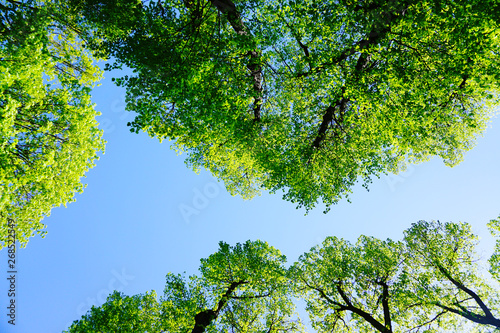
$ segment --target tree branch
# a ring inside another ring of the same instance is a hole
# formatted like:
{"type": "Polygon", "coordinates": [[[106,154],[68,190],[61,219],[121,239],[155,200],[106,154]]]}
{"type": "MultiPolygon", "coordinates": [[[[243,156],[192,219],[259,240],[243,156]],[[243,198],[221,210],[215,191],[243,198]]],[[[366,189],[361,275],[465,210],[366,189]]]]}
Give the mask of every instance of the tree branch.
{"type": "Polygon", "coordinates": [[[437,314],[434,318],[431,319],[426,322],[423,323],[408,330],[405,332],[410,332],[414,330],[417,330],[417,332],[424,326],[429,324],[436,320],[441,316],[447,312],[445,311],[441,311],[441,312],[437,314]]]}
{"type": "Polygon", "coordinates": [[[312,68],[310,71],[298,74],[297,77],[309,76],[311,74],[315,74],[326,68],[330,66],[336,65],[346,59],[350,56],[371,46],[378,42],[381,38],[382,39],[390,30],[389,26],[379,30],[374,29],[369,33],[368,38],[363,39],[357,42],[351,47],[345,50],[339,55],[330,62],[321,64],[320,66],[312,68]]]}
{"type": "MultiPolygon", "coordinates": [[[[440,272],[453,284],[460,290],[466,293],[474,299],[475,301],[480,307],[484,313],[487,318],[495,319],[495,318],[488,307],[476,293],[470,289],[466,287],[461,283],[453,278],[449,272],[440,264],[436,262],[436,265],[440,272]]],[[[500,322],[500,320],[496,319],[496,320],[500,322]]]]}
{"type": "MultiPolygon", "coordinates": [[[[254,120],[256,122],[260,121],[261,115],[261,107],[263,100],[262,80],[263,80],[260,52],[255,48],[246,55],[251,57],[250,58],[247,64],[247,68],[250,72],[253,79],[253,89],[256,94],[254,98],[253,108],[254,120]]],[[[239,13],[236,8],[235,4],[230,0],[209,0],[222,14],[226,15],[227,18],[234,31],[239,35],[248,37],[253,41],[253,37],[244,24],[239,13]]]]}
{"type": "MultiPolygon", "coordinates": [[[[326,110],[319,128],[318,133],[312,144],[313,149],[319,149],[322,142],[326,136],[326,132],[330,124],[335,117],[335,113],[338,112],[341,118],[342,118],[346,108],[349,99],[343,96],[346,87],[342,87],[342,95],[334,106],[330,105],[326,110]]],[[[338,122],[337,125],[341,125],[338,122]]]]}
{"type": "Polygon", "coordinates": [[[378,282],[379,285],[381,285],[383,290],[382,295],[382,303],[384,315],[384,323],[387,328],[391,331],[392,331],[392,326],[390,310],[389,305],[389,294],[388,287],[387,283],[382,281],[383,282],[378,282]]]}
{"type": "Polygon", "coordinates": [[[270,296],[270,293],[266,293],[268,294],[259,295],[249,296],[230,296],[231,299],[248,299],[261,298],[270,296]]]}
{"type": "Polygon", "coordinates": [[[227,304],[227,302],[231,295],[238,286],[244,284],[249,283],[245,281],[241,280],[237,281],[231,283],[231,284],[226,291],[219,301],[216,311],[211,309],[202,311],[195,315],[195,325],[191,333],[201,333],[205,332],[205,330],[218,316],[223,307],[227,304]]]}
{"type": "Polygon", "coordinates": [[[494,326],[498,328],[500,328],[500,320],[495,318],[492,316],[490,317],[479,315],[470,311],[461,311],[442,304],[438,302],[431,303],[445,310],[461,316],[469,320],[479,324],[489,325],[494,326]]]}
{"type": "Polygon", "coordinates": [[[387,327],[383,325],[372,316],[368,313],[357,307],[353,306],[349,299],[342,289],[340,285],[337,285],[337,290],[340,295],[347,305],[347,310],[348,310],[360,316],[361,317],[379,331],[379,332],[388,333],[392,332],[392,329],[387,327]]]}
{"type": "MultiPolygon", "coordinates": [[[[368,37],[359,41],[353,46],[345,50],[337,57],[332,62],[324,64],[317,68],[316,71],[330,65],[337,64],[344,60],[348,57],[371,46],[376,44],[390,32],[390,23],[398,16],[395,14],[404,14],[408,7],[406,7],[396,13],[386,13],[382,16],[387,16],[386,26],[380,27],[375,26],[368,35],[368,37]]],[[[342,95],[335,105],[335,106],[330,105],[323,116],[318,133],[312,145],[312,149],[318,149],[325,138],[329,123],[331,122],[335,114],[336,108],[339,108],[339,113],[343,116],[348,100],[344,95],[345,88],[343,88],[342,95]]],[[[356,64],[354,71],[351,78],[354,81],[358,79],[361,71],[366,69],[372,55],[362,52],[361,53],[356,64]]],[[[298,76],[306,76],[311,72],[299,74],[298,76]]]]}

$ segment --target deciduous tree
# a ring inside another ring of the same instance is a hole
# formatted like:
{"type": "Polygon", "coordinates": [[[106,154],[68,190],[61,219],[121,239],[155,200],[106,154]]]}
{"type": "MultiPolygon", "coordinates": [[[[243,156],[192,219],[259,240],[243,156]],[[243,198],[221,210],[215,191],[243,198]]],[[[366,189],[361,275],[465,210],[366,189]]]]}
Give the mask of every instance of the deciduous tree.
{"type": "Polygon", "coordinates": [[[296,284],[307,302],[307,309],[314,328],[319,332],[399,332],[416,330],[420,327],[432,327],[433,320],[413,304],[408,302],[406,293],[408,280],[404,271],[406,256],[402,242],[382,241],[371,237],[361,236],[355,245],[335,237],[328,237],[322,244],[315,247],[301,257],[294,267],[296,284]]]}
{"type": "Polygon", "coordinates": [[[126,296],[115,290],[111,295],[109,295],[106,302],[101,307],[93,307],[81,320],[77,321],[69,328],[69,332],[89,333],[92,332],[128,332],[133,333],[156,332],[161,332],[160,322],[161,314],[161,306],[157,300],[155,291],[146,294],[130,296],[126,296]]]}
{"type": "MultiPolygon", "coordinates": [[[[134,1],[119,1],[124,8],[129,8],[133,22],[128,19],[121,29],[119,22],[110,34],[101,29],[103,41],[100,50],[114,57],[116,67],[127,66],[135,71],[133,75],[117,79],[118,84],[127,88],[127,109],[138,113],[131,125],[131,131],[145,131],[156,138],[174,140],[174,149],[188,154],[185,162],[196,170],[206,168],[225,183],[231,193],[250,198],[263,189],[273,192],[284,190],[284,198],[308,209],[322,202],[329,207],[348,195],[357,180],[367,186],[373,177],[403,170],[408,163],[418,163],[439,155],[449,167],[458,164],[484,129],[490,117],[492,103],[497,101],[498,83],[500,78],[498,2],[473,0],[468,2],[404,0],[387,1],[313,0],[244,0],[188,0],[148,1],[140,5],[134,1]]],[[[110,22],[118,22],[115,11],[105,5],[97,6],[91,1],[98,13],[88,19],[97,22],[99,17],[114,17],[110,22]]]]}
{"type": "MultiPolygon", "coordinates": [[[[191,276],[187,279],[171,273],[167,274],[164,295],[157,304],[140,305],[140,309],[135,308],[138,304],[129,306],[134,299],[114,294],[110,296],[105,304],[99,308],[94,308],[79,321],[75,321],[68,331],[72,333],[109,331],[118,332],[144,332],[145,327],[156,328],[152,331],[203,333],[201,332],[302,332],[303,328],[300,321],[293,321],[294,309],[290,287],[284,266],[285,258],[275,249],[262,241],[248,242],[234,246],[221,242],[218,252],[201,261],[199,276],[191,276]],[[148,326],[130,326],[134,323],[141,323],[148,326]]],[[[151,293],[144,296],[138,296],[137,300],[149,299],[151,293]]]]}
{"type": "MultiPolygon", "coordinates": [[[[292,299],[303,299],[313,328],[318,332],[486,332],[499,328],[500,309],[499,294],[492,285],[492,281],[485,279],[476,262],[475,247],[478,241],[467,223],[447,223],[419,221],[406,231],[403,241],[382,240],[361,235],[355,245],[335,237],[327,237],[324,242],[304,254],[288,269],[284,268],[284,257],[275,249],[260,241],[238,244],[233,247],[221,242],[218,252],[202,260],[199,276],[191,276],[187,280],[180,275],[168,274],[163,298],[158,302],[161,314],[143,318],[143,323],[153,319],[157,328],[170,332],[301,332],[304,328],[298,318],[294,321],[292,299]]],[[[101,314],[111,308],[118,312],[130,311],[127,305],[120,309],[109,303],[115,301],[114,295],[100,310],[94,309],[71,327],[69,332],[82,332],[78,327],[94,327],[87,333],[106,329],[104,318],[125,317],[125,314],[101,314]]],[[[490,272],[497,279],[498,245],[490,260],[490,272]]],[[[490,221],[491,230],[498,230],[498,219],[490,221]]],[[[132,311],[132,318],[136,318],[137,311],[132,311]]]]}
{"type": "Polygon", "coordinates": [[[20,1],[11,0],[0,4],[0,237],[0,249],[4,246],[8,232],[7,220],[14,221],[17,241],[24,247],[30,237],[43,232],[42,219],[50,214],[51,208],[71,202],[75,194],[81,192],[85,186],[79,181],[92,166],[105,146],[95,119],[97,114],[90,99],[90,90],[101,77],[101,71],[94,63],[94,59],[85,48],[77,27],[58,19],[62,14],[54,2],[20,1]]]}
{"type": "MultiPolygon", "coordinates": [[[[419,221],[406,231],[404,241],[396,242],[389,239],[384,241],[362,235],[354,246],[341,238],[329,237],[322,244],[305,253],[293,267],[296,285],[307,302],[307,308],[314,328],[321,332],[343,332],[347,331],[366,332],[436,332],[459,331],[484,332],[500,328],[499,294],[478,268],[475,250],[477,238],[466,223],[447,223],[419,221]]],[[[495,260],[498,256],[498,247],[490,260],[492,274],[496,270],[495,260]]],[[[493,229],[498,223],[498,219],[489,223],[493,229]]]]}
{"type": "MultiPolygon", "coordinates": [[[[465,223],[446,223],[421,221],[405,232],[405,241],[409,255],[407,267],[408,272],[412,278],[408,283],[409,295],[417,304],[428,305],[443,311],[460,316],[472,322],[500,329],[500,322],[499,293],[481,275],[477,266],[478,257],[475,251],[478,242],[477,237],[473,234],[469,225],[465,223]]],[[[496,258],[498,258],[498,246],[490,260],[492,276],[498,280],[496,258]]],[[[491,220],[490,225],[492,232],[498,225],[498,220],[491,220]]]]}

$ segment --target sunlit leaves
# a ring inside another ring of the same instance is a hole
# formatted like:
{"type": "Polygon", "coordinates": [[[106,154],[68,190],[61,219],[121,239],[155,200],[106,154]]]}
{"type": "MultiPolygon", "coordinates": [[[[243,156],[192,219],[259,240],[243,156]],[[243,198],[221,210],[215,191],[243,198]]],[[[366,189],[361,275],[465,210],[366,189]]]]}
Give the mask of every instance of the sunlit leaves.
{"type": "Polygon", "coordinates": [[[489,260],[490,264],[490,272],[496,280],[500,282],[500,216],[499,218],[491,220],[488,225],[491,233],[496,239],[495,249],[494,252],[489,260]]]}
{"type": "MultiPolygon", "coordinates": [[[[447,223],[419,221],[406,231],[402,241],[384,240],[362,235],[355,244],[336,237],[329,237],[303,255],[286,270],[284,256],[276,249],[261,241],[247,242],[233,246],[221,242],[217,252],[201,260],[200,273],[189,277],[168,273],[163,297],[156,303],[150,300],[151,306],[130,309],[129,303],[149,300],[154,294],[139,295],[129,298],[113,294],[102,307],[93,309],[71,328],[92,327],[88,332],[104,331],[109,327],[106,321],[115,322],[114,318],[125,318],[121,327],[128,327],[139,318],[141,323],[168,332],[304,332],[304,327],[294,312],[294,300],[301,299],[305,301],[311,325],[318,332],[476,332],[487,332],[500,327],[498,293],[482,275],[476,260],[475,249],[477,238],[466,223],[447,223]],[[123,305],[118,308],[114,299],[123,299],[123,305]]],[[[495,231],[497,220],[492,220],[489,225],[495,231]]],[[[494,276],[495,260],[490,259],[494,276]]],[[[498,248],[492,257],[498,258],[498,248]]]]}
{"type": "MultiPolygon", "coordinates": [[[[472,233],[470,225],[465,223],[453,223],[429,222],[421,221],[405,232],[405,242],[409,253],[407,270],[409,278],[408,285],[408,297],[431,313],[446,312],[455,316],[450,322],[456,330],[460,330],[460,324],[465,318],[473,323],[500,327],[498,294],[490,284],[484,278],[478,266],[478,257],[474,250],[478,242],[477,236],[472,233]]],[[[478,331],[487,330],[490,326],[478,326],[478,331]]],[[[492,257],[493,261],[498,254],[496,252],[492,257]]]]}
{"type": "Polygon", "coordinates": [[[16,225],[16,238],[24,247],[29,238],[37,234],[44,234],[41,220],[50,214],[52,208],[71,202],[75,194],[81,192],[85,186],[79,181],[86,171],[93,167],[99,151],[103,151],[104,145],[95,120],[97,114],[90,99],[90,90],[101,77],[101,72],[79,38],[77,32],[63,22],[57,21],[50,15],[58,13],[51,2],[38,6],[36,2],[12,2],[5,11],[2,23],[6,29],[0,37],[0,185],[0,249],[7,238],[7,220],[12,219],[16,225]],[[24,26],[25,19],[32,22],[29,27],[24,26]]]}
{"type": "Polygon", "coordinates": [[[291,285],[288,281],[286,269],[284,267],[285,259],[278,250],[261,241],[247,242],[233,246],[221,242],[218,251],[207,258],[201,260],[200,274],[188,277],[167,273],[164,294],[157,302],[154,293],[129,297],[123,296],[116,292],[110,296],[105,304],[98,308],[93,307],[88,313],[72,325],[68,332],[135,332],[147,330],[153,332],[163,331],[180,333],[195,332],[196,324],[203,328],[197,332],[243,332],[247,333],[262,332],[276,333],[281,332],[304,332],[304,328],[300,321],[295,319],[295,307],[292,301],[291,285]],[[203,317],[210,318],[204,322],[203,317]]]}
{"type": "MultiPolygon", "coordinates": [[[[206,168],[225,183],[230,192],[249,199],[264,189],[273,192],[284,191],[284,198],[308,210],[321,203],[328,209],[351,192],[352,187],[359,181],[367,187],[372,178],[385,173],[403,171],[408,163],[419,163],[439,155],[447,165],[453,166],[461,161],[465,152],[473,147],[476,137],[482,133],[491,115],[490,106],[497,102],[499,70],[498,66],[499,30],[493,9],[497,5],[495,1],[452,2],[405,1],[387,2],[317,1],[225,1],[227,6],[222,9],[220,1],[197,2],[174,0],[146,2],[140,7],[133,1],[123,2],[135,21],[124,29],[113,19],[116,29],[104,36],[99,51],[113,55],[117,66],[126,65],[136,71],[132,77],[117,79],[118,83],[127,88],[127,109],[138,113],[130,124],[132,132],[145,131],[151,136],[174,141],[173,148],[187,154],[186,163],[194,169],[206,168]],[[262,95],[255,88],[254,66],[262,68],[262,95]],[[262,98],[259,118],[253,112],[257,98],[262,98]]],[[[92,20],[118,14],[103,5],[92,20]]]]}
{"type": "MultiPolygon", "coordinates": [[[[307,302],[307,308],[314,328],[321,332],[343,332],[351,330],[355,332],[405,332],[422,330],[428,332],[463,331],[485,332],[494,327],[500,327],[498,294],[483,277],[477,265],[475,250],[477,239],[466,223],[447,223],[419,221],[406,231],[404,241],[396,242],[389,239],[384,241],[362,235],[355,245],[335,237],[328,237],[324,242],[305,253],[293,267],[294,282],[307,302]]],[[[496,251],[489,262],[495,267],[496,251]]],[[[492,220],[489,227],[494,229],[496,220],[492,220]]]]}
{"type": "Polygon", "coordinates": [[[328,237],[321,246],[317,246],[303,255],[295,266],[295,280],[300,290],[304,290],[304,296],[307,301],[308,309],[313,325],[319,332],[343,332],[351,328],[355,331],[368,331],[388,329],[401,325],[406,316],[404,309],[405,304],[397,299],[398,295],[404,288],[404,277],[401,281],[401,266],[404,261],[404,253],[402,249],[402,244],[389,241],[381,241],[371,237],[361,236],[356,245],[352,245],[347,241],[333,237],[328,237]],[[389,315],[390,320],[385,319],[385,315],[389,315]]]}
{"type": "Polygon", "coordinates": [[[103,306],[97,307],[93,306],[91,310],[79,320],[74,322],[65,332],[72,333],[92,333],[105,332],[128,333],[161,332],[161,305],[158,303],[155,291],[141,295],[126,296],[116,291],[109,295],[103,306]]]}

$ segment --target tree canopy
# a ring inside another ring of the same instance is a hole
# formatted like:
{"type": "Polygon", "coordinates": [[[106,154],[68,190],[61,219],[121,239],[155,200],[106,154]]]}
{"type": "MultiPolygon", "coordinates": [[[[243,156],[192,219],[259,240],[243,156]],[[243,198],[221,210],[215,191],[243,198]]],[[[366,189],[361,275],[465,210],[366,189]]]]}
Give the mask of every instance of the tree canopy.
{"type": "Polygon", "coordinates": [[[0,249],[5,245],[8,233],[8,222],[15,226],[16,238],[23,247],[30,237],[43,232],[42,219],[50,214],[52,208],[72,201],[75,193],[81,192],[84,187],[79,180],[93,166],[104,146],[95,118],[98,114],[90,99],[90,92],[102,75],[101,71],[94,63],[94,58],[84,46],[78,27],[70,24],[70,19],[55,2],[19,1],[8,1],[0,5],[0,201],[0,249]]]}
{"type": "MultiPolygon", "coordinates": [[[[372,237],[360,236],[357,243],[353,245],[344,240],[329,236],[323,243],[302,256],[294,266],[295,279],[306,300],[313,327],[319,332],[417,332],[421,331],[432,332],[464,331],[463,326],[470,332],[487,332],[494,328],[500,328],[499,294],[478,268],[476,252],[477,238],[466,223],[447,223],[419,221],[406,231],[403,241],[381,240],[372,237]]],[[[495,267],[494,258],[499,255],[496,251],[490,259],[491,267],[495,267]]]]}
{"type": "MultiPolygon", "coordinates": [[[[437,311],[451,313],[462,317],[474,323],[486,325],[500,329],[500,300],[498,290],[484,279],[478,268],[478,256],[475,251],[478,242],[477,237],[471,231],[470,226],[464,223],[458,224],[449,223],[422,222],[409,229],[405,234],[405,241],[408,253],[412,253],[408,260],[409,272],[413,278],[407,287],[409,291],[409,297],[417,304],[423,303],[432,307],[437,311]]],[[[498,247],[489,260],[491,273],[493,278],[500,282],[496,274],[498,267],[496,260],[499,254],[498,247]]],[[[493,233],[498,226],[498,219],[490,221],[489,227],[493,233]]],[[[497,245],[500,239],[496,234],[497,245]]]]}
{"type": "Polygon", "coordinates": [[[497,102],[498,84],[500,78],[498,1],[452,1],[398,0],[394,1],[306,0],[255,0],[239,1],[225,0],[111,1],[75,1],[87,14],[87,20],[100,27],[96,33],[101,39],[96,49],[116,60],[114,67],[129,66],[135,73],[116,80],[118,84],[127,88],[127,109],[138,114],[130,124],[132,132],[144,131],[157,138],[173,140],[176,151],[187,153],[186,163],[194,169],[206,168],[223,181],[230,192],[249,199],[263,189],[273,192],[283,190],[285,199],[309,210],[321,202],[328,208],[348,195],[359,180],[367,187],[373,177],[403,170],[408,163],[418,163],[439,155],[449,167],[458,164],[484,129],[491,115],[491,105],[497,102]]]}
{"type": "Polygon", "coordinates": [[[299,321],[293,320],[294,308],[291,298],[291,290],[286,281],[285,257],[277,250],[264,242],[258,241],[248,242],[234,246],[221,242],[218,252],[201,261],[199,277],[195,275],[188,278],[170,273],[166,277],[166,284],[163,297],[157,302],[154,292],[129,297],[116,292],[109,296],[106,303],[100,307],[94,307],[78,321],[74,322],[67,332],[73,333],[82,332],[143,332],[148,329],[152,332],[190,332],[194,333],[211,332],[303,332],[303,327],[299,321]]]}
{"type": "MultiPolygon", "coordinates": [[[[295,314],[294,300],[301,299],[305,301],[311,325],[318,332],[442,332],[457,331],[484,332],[500,328],[500,294],[496,292],[491,280],[485,279],[479,268],[475,251],[477,239],[467,223],[449,223],[419,221],[406,231],[402,241],[382,240],[367,236],[360,236],[356,244],[334,237],[327,237],[323,243],[312,248],[286,269],[285,258],[278,251],[262,241],[248,242],[234,246],[221,242],[218,252],[201,261],[200,274],[187,279],[171,273],[167,274],[164,295],[157,302],[154,292],[128,297],[116,292],[111,295],[103,306],[93,308],[79,320],[75,321],[67,332],[141,332],[145,330],[171,332],[301,332],[306,328],[295,314]]],[[[498,281],[498,246],[489,261],[492,277],[498,281]]],[[[498,219],[490,222],[490,230],[498,232],[498,219]]],[[[500,238],[495,233],[498,245],[500,238]]]]}

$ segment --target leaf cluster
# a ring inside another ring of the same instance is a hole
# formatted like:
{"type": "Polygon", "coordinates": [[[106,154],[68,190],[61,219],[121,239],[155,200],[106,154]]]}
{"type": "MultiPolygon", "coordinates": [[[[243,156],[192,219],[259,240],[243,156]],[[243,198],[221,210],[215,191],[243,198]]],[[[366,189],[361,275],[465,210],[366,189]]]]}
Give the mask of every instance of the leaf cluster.
{"type": "Polygon", "coordinates": [[[132,132],[146,131],[150,136],[174,141],[174,150],[187,153],[186,163],[195,170],[205,168],[224,182],[230,193],[250,198],[265,190],[273,192],[284,191],[284,198],[308,210],[322,202],[327,209],[348,195],[359,180],[367,187],[373,177],[403,170],[410,163],[419,163],[439,155],[448,166],[457,165],[486,127],[497,99],[500,71],[498,66],[499,28],[494,10],[498,5],[497,1],[437,2],[412,0],[355,2],[346,0],[268,1],[198,1],[190,0],[150,1],[139,4],[131,0],[120,2],[120,7],[107,6],[107,2],[82,2],[82,7],[95,11],[93,23],[101,17],[112,17],[110,25],[117,21],[117,8],[125,8],[123,28],[108,33],[100,28],[102,41],[96,49],[114,58],[116,68],[129,67],[135,74],[115,80],[119,85],[127,88],[127,109],[138,114],[130,124],[132,132]]]}
{"type": "MultiPolygon", "coordinates": [[[[276,249],[261,241],[248,242],[233,246],[220,242],[218,251],[205,259],[201,259],[200,274],[187,278],[169,273],[163,296],[155,306],[154,316],[137,315],[151,327],[169,332],[301,332],[305,329],[295,312],[295,300],[304,299],[312,327],[318,332],[441,332],[458,331],[483,332],[500,328],[500,313],[498,293],[484,277],[477,263],[475,249],[477,238],[467,223],[449,223],[419,221],[409,228],[401,241],[383,240],[361,235],[355,244],[336,237],[327,237],[323,242],[304,254],[288,268],[285,268],[285,257],[276,249]]],[[[97,332],[108,325],[100,318],[123,317],[129,312],[134,323],[138,311],[144,311],[144,306],[135,309],[124,306],[112,311],[125,312],[118,315],[114,312],[104,315],[115,300],[114,293],[102,308],[95,308],[70,327],[69,332],[82,332],[78,327],[93,327],[85,332],[97,332]]],[[[490,260],[492,276],[496,279],[498,247],[490,260]]],[[[489,226],[494,232],[498,221],[493,219],[489,226]]],[[[120,295],[124,301],[130,298],[120,295]]],[[[114,332],[126,332],[122,328],[114,332]]]]}
{"type": "Polygon", "coordinates": [[[16,238],[23,247],[29,238],[37,234],[44,235],[42,219],[50,214],[52,208],[71,202],[75,194],[81,192],[85,186],[79,181],[86,171],[93,167],[99,152],[104,151],[104,142],[101,138],[102,131],[97,128],[96,112],[90,98],[90,92],[102,75],[101,70],[94,64],[95,58],[86,50],[77,30],[56,19],[58,11],[51,2],[40,4],[35,1],[13,1],[2,7],[0,42],[0,234],[0,249],[5,245],[8,233],[8,220],[15,221],[16,238]]]}

